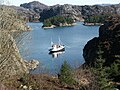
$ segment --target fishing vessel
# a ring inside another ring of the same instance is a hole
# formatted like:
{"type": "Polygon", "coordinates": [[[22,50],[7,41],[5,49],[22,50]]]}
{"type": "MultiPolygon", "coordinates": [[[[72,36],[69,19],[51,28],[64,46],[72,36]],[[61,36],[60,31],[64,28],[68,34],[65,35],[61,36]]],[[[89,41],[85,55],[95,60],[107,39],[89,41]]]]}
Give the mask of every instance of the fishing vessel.
{"type": "Polygon", "coordinates": [[[50,53],[59,52],[60,51],[64,51],[65,49],[64,44],[63,46],[60,42],[60,37],[59,39],[59,43],[53,43],[51,39],[51,48],[49,49],[50,53]]]}

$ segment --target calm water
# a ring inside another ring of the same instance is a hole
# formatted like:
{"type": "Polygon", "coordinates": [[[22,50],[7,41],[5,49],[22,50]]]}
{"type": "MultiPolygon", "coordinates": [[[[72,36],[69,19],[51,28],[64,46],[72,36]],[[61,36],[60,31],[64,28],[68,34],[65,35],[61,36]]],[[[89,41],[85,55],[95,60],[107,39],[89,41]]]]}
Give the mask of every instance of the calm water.
{"type": "Polygon", "coordinates": [[[33,30],[29,32],[25,32],[19,36],[22,38],[22,47],[20,47],[20,49],[21,53],[24,58],[25,59],[29,60],[34,59],[39,60],[40,64],[39,68],[32,72],[35,73],[49,73],[54,74],[59,72],[61,65],[64,61],[65,60],[74,68],[76,68],[80,66],[80,65],[84,63],[84,60],[82,54],[83,54],[83,50],[84,46],[87,42],[88,41],[94,37],[98,36],[98,30],[99,26],[84,26],[83,27],[82,22],[78,22],[76,26],[68,27],[62,27],[58,28],[50,29],[45,30],[41,28],[42,24],[43,23],[28,23],[33,29],[33,30]],[[65,52],[59,52],[58,56],[57,58],[57,53],[50,55],[48,49],[51,45],[50,43],[52,37],[52,41],[56,43],[58,42],[58,38],[60,37],[61,41],[61,43],[65,45],[65,52]]]}

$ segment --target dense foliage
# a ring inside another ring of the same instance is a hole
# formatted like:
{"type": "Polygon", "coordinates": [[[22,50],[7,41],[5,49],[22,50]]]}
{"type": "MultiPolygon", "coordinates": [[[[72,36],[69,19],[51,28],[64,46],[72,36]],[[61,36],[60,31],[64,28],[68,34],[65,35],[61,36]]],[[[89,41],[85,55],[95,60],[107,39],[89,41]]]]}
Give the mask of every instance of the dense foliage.
{"type": "Polygon", "coordinates": [[[66,61],[65,60],[61,68],[60,73],[59,79],[62,84],[68,84],[72,85],[76,83],[74,79],[73,80],[72,70],[70,66],[69,67],[69,63],[68,65],[66,61]]]}
{"type": "Polygon", "coordinates": [[[44,24],[43,22],[44,25],[42,26],[46,27],[50,27],[51,25],[60,26],[67,23],[67,24],[71,24],[75,21],[71,18],[70,18],[62,16],[55,16],[44,20],[44,24]]]}
{"type": "Polygon", "coordinates": [[[94,71],[94,72],[97,76],[98,82],[101,89],[102,90],[116,90],[114,89],[118,86],[113,83],[115,82],[119,82],[120,76],[120,60],[117,60],[114,62],[109,66],[105,65],[106,59],[104,58],[104,54],[105,54],[103,45],[100,43],[99,42],[97,53],[97,57],[95,62],[95,66],[93,67],[94,71]],[[110,83],[111,81],[111,85],[110,83]]]}
{"type": "Polygon", "coordinates": [[[98,15],[90,16],[87,18],[85,18],[85,22],[88,23],[104,23],[107,17],[111,15],[104,14],[106,15],[98,15]]]}

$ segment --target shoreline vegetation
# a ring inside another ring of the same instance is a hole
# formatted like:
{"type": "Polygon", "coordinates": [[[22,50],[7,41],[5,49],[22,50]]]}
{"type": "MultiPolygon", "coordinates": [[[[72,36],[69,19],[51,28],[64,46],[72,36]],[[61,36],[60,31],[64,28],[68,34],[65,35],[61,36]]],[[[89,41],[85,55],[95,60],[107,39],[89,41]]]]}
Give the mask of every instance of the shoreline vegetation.
{"type": "Polygon", "coordinates": [[[99,26],[104,25],[106,19],[110,16],[112,15],[110,14],[106,14],[102,15],[97,15],[89,16],[86,18],[85,19],[85,20],[83,25],[88,26],[99,26]]]}
{"type": "Polygon", "coordinates": [[[63,16],[55,16],[44,20],[42,28],[47,29],[59,27],[72,26],[73,26],[75,25],[75,21],[71,18],[63,16]]]}
{"type": "MultiPolygon", "coordinates": [[[[67,27],[75,26],[76,24],[77,23],[70,24],[64,23],[66,24],[62,24],[58,27],[67,27]]],[[[41,28],[47,29],[51,29],[59,26],[52,25],[48,27],[43,27],[41,28]]]]}

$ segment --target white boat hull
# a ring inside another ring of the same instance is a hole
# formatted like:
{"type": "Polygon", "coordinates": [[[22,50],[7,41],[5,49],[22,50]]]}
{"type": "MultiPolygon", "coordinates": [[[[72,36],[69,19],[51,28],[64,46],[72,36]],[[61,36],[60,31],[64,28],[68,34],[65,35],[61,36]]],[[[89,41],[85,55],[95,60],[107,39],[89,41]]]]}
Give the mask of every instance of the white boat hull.
{"type": "Polygon", "coordinates": [[[62,45],[60,44],[60,40],[59,38],[59,43],[57,44],[53,44],[55,43],[51,42],[51,49],[49,49],[50,53],[55,52],[64,51],[65,49],[64,45],[62,45]]]}

